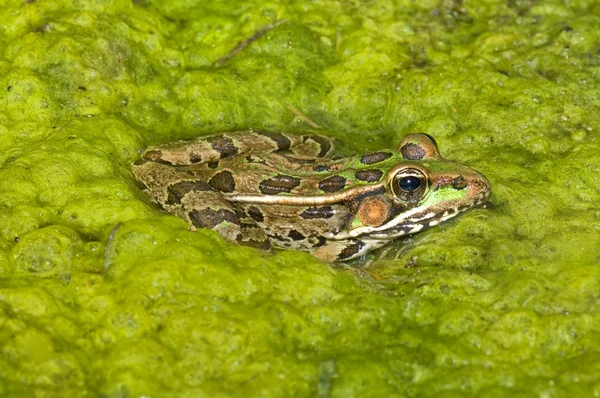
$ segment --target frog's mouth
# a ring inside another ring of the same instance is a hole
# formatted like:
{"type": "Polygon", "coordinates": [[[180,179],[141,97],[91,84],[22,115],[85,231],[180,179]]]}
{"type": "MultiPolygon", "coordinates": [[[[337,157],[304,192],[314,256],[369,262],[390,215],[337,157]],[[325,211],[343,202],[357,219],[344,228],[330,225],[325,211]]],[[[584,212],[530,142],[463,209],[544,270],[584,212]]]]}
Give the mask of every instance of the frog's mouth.
{"type": "Polygon", "coordinates": [[[413,234],[435,226],[456,216],[470,209],[486,202],[489,195],[488,192],[479,199],[470,204],[448,209],[442,212],[431,212],[421,215],[418,213],[411,215],[409,219],[402,222],[401,219],[397,225],[391,226],[386,229],[379,231],[375,231],[368,233],[368,236],[372,238],[383,239],[393,239],[401,236],[413,234]],[[416,219],[418,221],[411,221],[416,219]]]}

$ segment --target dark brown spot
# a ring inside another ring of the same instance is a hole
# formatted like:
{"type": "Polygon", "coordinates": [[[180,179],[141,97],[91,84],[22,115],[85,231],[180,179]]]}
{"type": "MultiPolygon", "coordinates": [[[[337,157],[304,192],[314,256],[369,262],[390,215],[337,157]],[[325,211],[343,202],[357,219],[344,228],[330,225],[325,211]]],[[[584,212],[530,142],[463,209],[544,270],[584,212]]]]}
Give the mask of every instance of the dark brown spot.
{"type": "Polygon", "coordinates": [[[12,86],[10,85],[8,86],[7,87],[7,91],[10,92],[12,91],[12,86]]]}
{"type": "Polygon", "coordinates": [[[361,164],[374,164],[385,160],[390,158],[394,154],[387,152],[378,152],[374,153],[368,154],[362,156],[360,160],[361,164]]]}
{"type": "Polygon", "coordinates": [[[317,165],[313,167],[313,171],[318,172],[326,172],[330,170],[330,166],[328,165],[317,165]]]}
{"type": "Polygon", "coordinates": [[[264,217],[261,211],[256,207],[252,206],[248,208],[247,213],[251,218],[258,222],[262,222],[264,221],[264,217]]]}
{"type": "Polygon", "coordinates": [[[355,176],[358,180],[370,182],[375,182],[379,181],[383,174],[383,171],[376,169],[371,169],[369,170],[365,170],[356,172],[355,176]]]}
{"type": "Polygon", "coordinates": [[[288,237],[295,241],[299,241],[305,239],[305,236],[299,232],[295,230],[290,230],[288,234],[288,237]]]}
{"type": "Polygon", "coordinates": [[[169,204],[177,204],[181,203],[181,199],[187,194],[192,191],[197,192],[208,191],[212,191],[212,188],[206,183],[202,181],[182,181],[171,185],[167,187],[168,197],[166,203],[169,204]]]}
{"type": "Polygon", "coordinates": [[[309,139],[310,139],[316,142],[320,147],[320,151],[317,155],[317,157],[323,157],[327,155],[327,153],[331,150],[332,144],[331,146],[331,141],[327,138],[322,136],[316,135],[310,135],[312,136],[305,137],[305,141],[309,139]]]}
{"type": "Polygon", "coordinates": [[[210,137],[209,136],[206,140],[210,143],[212,147],[215,151],[219,152],[221,159],[229,158],[237,154],[239,149],[236,147],[231,139],[222,135],[210,137]]]}
{"type": "Polygon", "coordinates": [[[219,162],[217,161],[212,161],[207,163],[208,168],[214,169],[218,168],[219,164],[219,162]]]}
{"type": "Polygon", "coordinates": [[[82,91],[87,91],[87,88],[84,86],[78,86],[78,89],[82,91]]]}
{"type": "Polygon", "coordinates": [[[327,219],[333,217],[335,213],[331,206],[322,206],[320,207],[310,207],[303,211],[300,216],[305,219],[327,219]]]}
{"type": "Polygon", "coordinates": [[[212,177],[209,181],[210,186],[219,191],[227,193],[231,193],[235,191],[235,182],[232,173],[229,171],[225,170],[220,172],[212,177]]]}
{"type": "Polygon", "coordinates": [[[277,150],[285,150],[289,149],[291,145],[291,141],[281,133],[265,132],[257,132],[256,134],[264,136],[269,138],[275,142],[277,146],[277,150]]]}
{"type": "Polygon", "coordinates": [[[451,208],[450,208],[446,211],[448,215],[454,214],[456,211],[455,209],[451,208]]]}
{"type": "Polygon", "coordinates": [[[200,155],[194,152],[191,152],[189,158],[190,163],[195,164],[201,162],[202,159],[200,155]]]}
{"type": "Polygon", "coordinates": [[[350,244],[343,249],[337,257],[341,260],[347,259],[359,253],[361,250],[365,245],[365,243],[360,240],[354,240],[354,243],[350,244]]]}
{"type": "Polygon", "coordinates": [[[158,163],[172,165],[172,163],[163,159],[162,158],[162,152],[159,150],[150,150],[145,152],[142,156],[143,159],[149,160],[158,163]]]}
{"type": "Polygon", "coordinates": [[[346,179],[341,176],[335,175],[319,182],[318,186],[320,190],[330,193],[335,192],[341,190],[345,187],[346,183],[346,179]]]}
{"type": "Polygon", "coordinates": [[[460,176],[453,178],[451,184],[454,190],[461,190],[465,188],[467,185],[463,176],[462,175],[458,175],[460,176]]]}
{"type": "Polygon", "coordinates": [[[407,160],[422,160],[426,153],[424,149],[420,146],[416,144],[410,143],[406,143],[401,149],[402,156],[407,160]]]}
{"type": "Polygon", "coordinates": [[[280,193],[289,193],[295,188],[301,184],[301,179],[293,177],[286,175],[281,174],[260,182],[259,187],[260,191],[264,194],[272,195],[276,195],[280,193]]]}
{"type": "Polygon", "coordinates": [[[208,208],[201,210],[193,210],[190,212],[188,214],[193,225],[200,228],[213,228],[223,222],[229,222],[234,224],[239,225],[239,220],[236,214],[232,211],[225,209],[220,209],[216,211],[210,208],[208,208]]]}

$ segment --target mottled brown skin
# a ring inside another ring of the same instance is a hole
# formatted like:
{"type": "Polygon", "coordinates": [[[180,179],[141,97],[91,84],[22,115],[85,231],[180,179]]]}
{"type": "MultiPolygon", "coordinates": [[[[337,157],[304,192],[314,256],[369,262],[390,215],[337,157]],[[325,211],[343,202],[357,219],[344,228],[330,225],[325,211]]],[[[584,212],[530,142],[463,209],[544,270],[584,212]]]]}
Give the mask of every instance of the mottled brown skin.
{"type": "Polygon", "coordinates": [[[416,232],[434,225],[486,200],[489,193],[489,184],[483,176],[469,167],[441,159],[435,143],[430,137],[420,134],[409,135],[401,142],[397,152],[380,152],[333,160],[333,143],[325,137],[313,135],[301,136],[277,133],[246,132],[221,134],[147,149],[142,160],[133,166],[135,177],[145,186],[150,196],[167,211],[181,217],[194,226],[214,229],[228,240],[255,247],[268,248],[270,244],[308,251],[327,261],[346,260],[356,257],[385,244],[395,237],[416,232]],[[405,186],[417,182],[418,187],[405,186]]]}

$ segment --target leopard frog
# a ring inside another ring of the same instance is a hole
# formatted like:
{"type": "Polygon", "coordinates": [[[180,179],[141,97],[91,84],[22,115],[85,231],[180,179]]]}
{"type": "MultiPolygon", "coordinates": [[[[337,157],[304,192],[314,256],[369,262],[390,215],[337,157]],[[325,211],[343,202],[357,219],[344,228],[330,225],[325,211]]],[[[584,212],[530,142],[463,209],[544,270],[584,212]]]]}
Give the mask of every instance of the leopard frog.
{"type": "Polygon", "coordinates": [[[487,179],[472,168],[441,158],[434,140],[426,134],[409,134],[403,138],[397,149],[339,158],[333,156],[333,140],[321,135],[299,135],[265,132],[232,132],[150,147],[143,152],[142,158],[132,166],[134,175],[152,199],[168,212],[183,218],[193,227],[214,229],[226,240],[268,250],[271,245],[306,251],[325,261],[347,261],[386,244],[396,237],[415,233],[436,225],[486,201],[490,192],[490,185],[487,179]]]}

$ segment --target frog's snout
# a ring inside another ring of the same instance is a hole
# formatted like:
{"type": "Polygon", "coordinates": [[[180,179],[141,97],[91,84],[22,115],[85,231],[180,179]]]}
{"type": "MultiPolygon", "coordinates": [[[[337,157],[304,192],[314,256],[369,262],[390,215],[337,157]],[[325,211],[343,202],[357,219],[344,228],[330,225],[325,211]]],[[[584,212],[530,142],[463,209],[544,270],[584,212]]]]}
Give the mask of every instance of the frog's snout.
{"type": "MultiPolygon", "coordinates": [[[[482,174],[475,170],[470,170],[470,172],[465,175],[461,175],[463,181],[459,184],[464,184],[464,188],[468,188],[468,200],[475,205],[483,203],[488,199],[491,192],[491,185],[488,179],[482,174]]],[[[455,184],[456,177],[452,182],[452,186],[456,189],[455,184]]]]}

